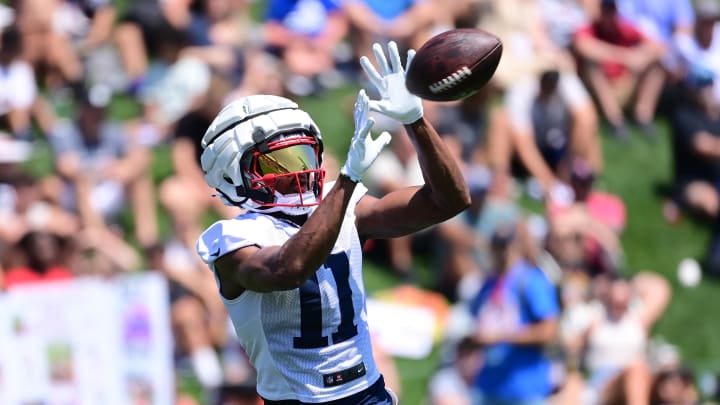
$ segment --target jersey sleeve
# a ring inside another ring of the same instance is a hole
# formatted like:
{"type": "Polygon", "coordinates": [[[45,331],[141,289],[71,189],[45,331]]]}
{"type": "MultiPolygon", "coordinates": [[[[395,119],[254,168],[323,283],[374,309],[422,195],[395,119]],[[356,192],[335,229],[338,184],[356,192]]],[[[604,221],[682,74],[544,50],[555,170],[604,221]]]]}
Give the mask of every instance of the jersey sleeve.
{"type": "Polygon", "coordinates": [[[230,220],[222,220],[215,223],[202,233],[197,242],[196,247],[197,252],[201,259],[207,264],[211,264],[218,258],[230,252],[249,246],[258,244],[252,240],[253,228],[248,221],[240,221],[235,218],[230,220]]]}

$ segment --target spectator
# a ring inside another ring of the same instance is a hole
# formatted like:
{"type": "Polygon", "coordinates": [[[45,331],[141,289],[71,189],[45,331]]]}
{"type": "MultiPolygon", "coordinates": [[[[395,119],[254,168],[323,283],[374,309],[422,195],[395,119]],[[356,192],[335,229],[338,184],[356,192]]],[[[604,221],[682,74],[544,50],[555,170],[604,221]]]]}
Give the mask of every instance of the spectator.
{"type": "Polygon", "coordinates": [[[547,147],[544,156],[540,150],[544,145],[547,134],[543,133],[551,123],[546,120],[549,108],[563,113],[562,134],[557,133],[559,128],[554,127],[554,149],[559,149],[553,154],[562,156],[561,151],[582,156],[593,163],[597,170],[601,170],[602,162],[598,139],[597,114],[590,97],[575,72],[575,66],[569,51],[554,41],[549,30],[551,20],[545,17],[541,7],[545,5],[538,0],[524,0],[502,1],[491,1],[491,10],[481,22],[481,26],[497,34],[505,44],[502,59],[493,80],[495,84],[504,90],[504,106],[508,114],[511,133],[515,153],[523,167],[539,184],[542,195],[549,198],[557,197],[563,188],[553,161],[548,162],[545,158],[549,156],[547,147]],[[556,80],[546,80],[552,76],[556,80]]]}
{"type": "Polygon", "coordinates": [[[4,72],[0,78],[0,129],[4,129],[12,133],[15,137],[27,140],[31,135],[31,121],[33,106],[38,95],[33,67],[22,59],[22,39],[16,27],[11,26],[0,31],[0,69],[4,72]]]}
{"type": "Polygon", "coordinates": [[[623,252],[619,237],[625,226],[626,216],[624,201],[614,195],[594,189],[594,175],[587,162],[575,158],[570,167],[570,180],[575,200],[569,204],[557,204],[551,203],[547,205],[547,213],[549,228],[545,242],[548,250],[553,256],[562,271],[579,271],[591,277],[601,274],[611,274],[615,273],[623,257],[623,252]]]}
{"type": "Polygon", "coordinates": [[[19,259],[21,264],[7,269],[5,276],[5,288],[11,289],[21,285],[68,280],[74,277],[73,271],[63,263],[63,243],[57,235],[43,232],[29,232],[17,243],[17,252],[20,256],[19,259]]]}
{"type": "Polygon", "coordinates": [[[588,376],[586,388],[583,394],[585,400],[593,403],[608,404],[618,401],[631,405],[648,403],[650,390],[650,372],[645,355],[647,336],[652,320],[645,317],[641,309],[633,308],[633,287],[630,281],[622,279],[609,280],[607,292],[598,297],[602,304],[602,309],[590,324],[586,333],[584,362],[588,370],[588,376]]]}
{"type": "Polygon", "coordinates": [[[264,38],[269,51],[283,60],[289,71],[286,83],[288,90],[295,95],[305,96],[319,92],[322,76],[334,75],[334,50],[347,33],[347,21],[336,2],[328,0],[270,0],[267,6],[267,14],[263,24],[264,38]]]}
{"type": "Polygon", "coordinates": [[[705,268],[708,274],[716,277],[720,275],[720,195],[716,185],[720,175],[718,163],[720,159],[720,150],[717,146],[720,135],[720,102],[714,97],[713,77],[696,70],[690,73],[687,82],[687,102],[679,104],[672,119],[673,143],[675,201],[690,211],[713,219],[712,234],[711,240],[705,254],[705,268]]]}
{"type": "Polygon", "coordinates": [[[82,79],[84,73],[82,63],[69,38],[55,26],[56,21],[61,15],[61,9],[64,2],[57,1],[49,2],[41,0],[13,0],[11,4],[16,12],[15,19],[23,44],[22,53],[23,59],[29,62],[38,74],[45,72],[41,76],[43,84],[52,89],[56,89],[66,86],[77,87],[82,79]]]}
{"type": "Polygon", "coordinates": [[[134,123],[136,129],[132,130],[139,142],[145,146],[151,147],[166,139],[179,119],[197,106],[210,85],[211,77],[211,70],[208,64],[195,56],[182,54],[190,42],[189,34],[185,31],[169,26],[165,26],[157,29],[154,34],[160,36],[154,44],[157,55],[153,60],[138,92],[138,97],[143,109],[139,123],[134,123]]]}
{"type": "Polygon", "coordinates": [[[188,356],[196,377],[204,388],[212,389],[220,386],[224,380],[223,372],[218,355],[215,350],[215,345],[220,342],[214,341],[208,321],[208,312],[201,297],[198,293],[200,274],[196,274],[195,279],[179,276],[177,270],[169,266],[166,248],[158,245],[147,249],[148,264],[152,271],[160,272],[168,280],[171,315],[171,320],[174,332],[176,352],[179,356],[188,356]]]}
{"type": "Polygon", "coordinates": [[[676,369],[662,370],[653,376],[650,399],[650,405],[695,405],[699,404],[699,394],[694,383],[694,376],[691,370],[684,368],[674,368],[676,369]]]}
{"type": "MultiPolygon", "coordinates": [[[[352,29],[350,38],[355,55],[367,55],[372,54],[371,45],[375,42],[383,43],[393,39],[403,48],[409,48],[418,49],[431,34],[431,30],[440,18],[444,16],[448,9],[440,9],[441,3],[433,0],[341,0],[342,7],[350,22],[352,29]]],[[[455,6],[462,1],[455,1],[455,6]]]]}
{"type": "Polygon", "coordinates": [[[68,38],[81,57],[87,56],[100,47],[107,44],[111,41],[117,10],[111,0],[60,0],[55,13],[55,21],[54,28],[68,38]]]}
{"type": "Polygon", "coordinates": [[[157,48],[162,42],[168,32],[177,31],[185,32],[191,21],[191,0],[136,0],[131,3],[119,21],[113,35],[125,72],[128,78],[128,91],[132,94],[136,94],[141,87],[149,68],[149,61],[158,56],[161,50],[157,48]]]}
{"type": "Polygon", "coordinates": [[[591,24],[577,32],[574,43],[581,60],[580,70],[590,89],[597,99],[601,110],[608,122],[614,135],[623,140],[628,134],[622,108],[630,107],[634,118],[645,135],[653,138],[655,134],[652,124],[658,100],[665,81],[665,75],[659,61],[664,51],[664,45],[643,34],[636,26],[625,20],[618,14],[615,0],[602,0],[600,14],[591,24]]]}
{"type": "Polygon", "coordinates": [[[260,50],[251,49],[246,52],[244,60],[244,71],[242,79],[230,93],[226,97],[225,103],[228,103],[238,98],[254,94],[265,94],[283,96],[286,94],[284,85],[282,61],[270,54],[260,50]]]}
{"type": "Polygon", "coordinates": [[[491,86],[487,86],[476,93],[457,102],[427,103],[427,113],[437,125],[439,133],[445,140],[453,145],[452,149],[457,150],[461,161],[467,165],[485,165],[494,171],[509,172],[507,165],[510,159],[511,147],[507,115],[504,109],[491,106],[490,102],[495,94],[491,86]]]}
{"type": "Polygon", "coordinates": [[[492,269],[493,264],[490,255],[489,248],[493,233],[497,230],[498,226],[506,222],[515,222],[520,218],[521,212],[519,207],[503,189],[503,180],[492,179],[492,173],[482,166],[475,166],[468,169],[465,174],[471,194],[471,204],[469,208],[450,220],[438,225],[437,232],[441,242],[438,262],[440,269],[438,276],[437,287],[451,301],[467,302],[473,298],[481,281],[492,269]]]}
{"type": "Polygon", "coordinates": [[[670,52],[674,36],[691,36],[695,21],[692,0],[617,0],[618,13],[637,27],[646,35],[653,38],[666,46],[670,52]]]}
{"type": "Polygon", "coordinates": [[[26,163],[30,159],[32,152],[31,144],[21,141],[12,139],[7,135],[0,134],[0,262],[5,255],[4,249],[8,246],[13,246],[27,233],[34,230],[48,232],[63,237],[68,237],[76,233],[79,229],[79,221],[75,216],[49,201],[40,181],[33,176],[27,173],[21,165],[26,163]]]}
{"type": "Polygon", "coordinates": [[[128,195],[132,205],[136,240],[143,246],[152,245],[157,239],[157,223],[153,189],[147,170],[149,162],[148,152],[129,139],[121,126],[106,117],[109,95],[100,89],[94,88],[80,95],[77,119],[59,122],[51,139],[56,165],[57,174],[62,181],[57,197],[65,208],[79,213],[84,226],[98,228],[110,223],[117,223],[119,213],[124,206],[128,195]]]}
{"type": "Polygon", "coordinates": [[[200,141],[215,115],[222,107],[228,86],[225,80],[215,75],[204,98],[197,108],[182,117],[175,127],[174,136],[170,145],[173,173],[162,181],[158,188],[159,200],[170,217],[170,221],[175,232],[175,237],[182,246],[189,247],[193,257],[195,236],[201,232],[201,222],[203,217],[210,209],[224,218],[231,218],[240,213],[239,209],[225,205],[218,199],[212,197],[215,191],[206,185],[203,172],[200,166],[200,141]]]}
{"type": "Polygon", "coordinates": [[[555,288],[540,269],[527,260],[527,254],[524,250],[520,225],[505,223],[494,232],[490,245],[494,271],[484,283],[471,306],[476,322],[474,337],[483,348],[483,364],[475,380],[474,388],[478,395],[477,404],[542,404],[555,388],[551,377],[550,362],[542,348],[555,340],[559,311],[555,288]]]}
{"type": "Polygon", "coordinates": [[[190,43],[189,47],[183,50],[183,56],[192,56],[203,61],[213,68],[216,72],[220,72],[227,77],[237,81],[241,75],[245,49],[254,38],[252,30],[256,28],[254,22],[249,18],[251,0],[202,0],[193,12],[192,22],[189,27],[190,43]]]}
{"type": "MultiPolygon", "coordinates": [[[[715,77],[720,77],[720,34],[720,26],[717,22],[720,18],[720,4],[712,0],[703,0],[696,3],[696,21],[692,36],[685,36],[677,38],[677,42],[684,66],[690,75],[689,79],[700,78],[699,76],[704,75],[715,77]]],[[[720,81],[715,80],[714,85],[714,98],[720,102],[720,81]]]]}
{"type": "Polygon", "coordinates": [[[720,175],[717,162],[720,162],[720,149],[715,147],[720,137],[720,101],[716,100],[713,94],[713,81],[711,76],[702,75],[698,72],[692,72],[687,83],[687,102],[679,104],[671,121],[673,132],[674,180],[677,200],[686,208],[712,218],[716,217],[720,208],[720,198],[716,185],[720,175]]]}
{"type": "Polygon", "coordinates": [[[450,360],[447,365],[443,365],[433,373],[428,384],[430,405],[472,405],[472,394],[470,388],[472,386],[473,380],[482,363],[481,349],[470,336],[462,339],[454,345],[454,355],[450,360]]]}

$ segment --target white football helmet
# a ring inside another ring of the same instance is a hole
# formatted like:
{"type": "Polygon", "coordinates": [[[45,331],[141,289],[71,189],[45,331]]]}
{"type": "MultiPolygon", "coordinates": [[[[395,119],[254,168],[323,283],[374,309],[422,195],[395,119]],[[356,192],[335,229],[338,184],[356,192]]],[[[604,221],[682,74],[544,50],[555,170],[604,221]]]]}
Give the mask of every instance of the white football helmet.
{"type": "Polygon", "coordinates": [[[321,167],[323,146],[320,131],[307,113],[299,109],[297,104],[285,98],[271,95],[255,95],[241,98],[224,107],[213,121],[202,139],[201,164],[207,184],[216,189],[224,203],[257,212],[283,212],[289,215],[303,215],[321,201],[324,178],[324,171],[321,167]]]}

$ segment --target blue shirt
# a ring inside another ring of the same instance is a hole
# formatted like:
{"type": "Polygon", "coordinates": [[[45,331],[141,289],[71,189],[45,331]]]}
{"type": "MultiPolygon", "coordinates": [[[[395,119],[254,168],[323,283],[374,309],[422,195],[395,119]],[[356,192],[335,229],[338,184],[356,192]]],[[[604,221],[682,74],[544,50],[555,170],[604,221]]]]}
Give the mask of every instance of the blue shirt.
{"type": "Polygon", "coordinates": [[[681,25],[693,25],[695,19],[694,10],[690,0],[618,0],[618,9],[621,15],[632,22],[646,32],[667,43],[671,41],[674,30],[681,25]]]}
{"type": "MultiPolygon", "coordinates": [[[[386,20],[391,20],[401,15],[407,11],[416,3],[418,3],[425,0],[359,0],[364,3],[378,16],[386,20]]],[[[349,0],[352,1],[359,1],[357,0],[349,0]]]]}
{"type": "MultiPolygon", "coordinates": [[[[524,260],[516,262],[505,275],[489,277],[470,306],[478,326],[488,331],[508,332],[520,329],[526,325],[558,317],[559,309],[555,288],[542,271],[524,260]]],[[[484,363],[475,380],[475,386],[487,399],[507,402],[537,400],[544,398],[552,392],[552,385],[550,371],[551,364],[540,346],[518,345],[507,343],[501,343],[487,346],[484,351],[484,363]]]]}
{"type": "Polygon", "coordinates": [[[53,152],[56,157],[67,154],[75,154],[79,157],[84,170],[90,171],[102,169],[106,165],[124,157],[129,151],[127,137],[119,123],[107,122],[100,125],[98,139],[94,142],[89,142],[82,134],[76,123],[70,120],[59,120],[53,131],[53,136],[49,138],[53,152]]]}
{"type": "Polygon", "coordinates": [[[271,0],[268,5],[266,17],[266,21],[274,21],[280,23],[290,30],[297,33],[307,35],[318,35],[326,28],[329,15],[340,10],[336,0],[271,0]]]}

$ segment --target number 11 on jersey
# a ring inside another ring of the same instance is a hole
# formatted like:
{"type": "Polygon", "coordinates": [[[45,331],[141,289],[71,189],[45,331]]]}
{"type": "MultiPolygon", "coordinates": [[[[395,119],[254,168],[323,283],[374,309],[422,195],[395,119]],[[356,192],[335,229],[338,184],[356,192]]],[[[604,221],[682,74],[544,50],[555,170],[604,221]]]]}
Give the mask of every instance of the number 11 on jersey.
{"type": "MultiPolygon", "coordinates": [[[[331,343],[328,336],[322,336],[322,304],[319,283],[315,273],[300,288],[301,329],[299,338],[294,336],[293,347],[299,349],[306,349],[328,347],[331,343]]],[[[346,252],[330,255],[324,266],[331,270],[337,289],[340,314],[340,323],[336,331],[331,335],[333,345],[357,335],[357,327],[354,322],[354,311],[349,277],[350,277],[349,261],[346,252]]]]}

